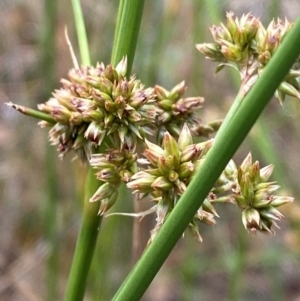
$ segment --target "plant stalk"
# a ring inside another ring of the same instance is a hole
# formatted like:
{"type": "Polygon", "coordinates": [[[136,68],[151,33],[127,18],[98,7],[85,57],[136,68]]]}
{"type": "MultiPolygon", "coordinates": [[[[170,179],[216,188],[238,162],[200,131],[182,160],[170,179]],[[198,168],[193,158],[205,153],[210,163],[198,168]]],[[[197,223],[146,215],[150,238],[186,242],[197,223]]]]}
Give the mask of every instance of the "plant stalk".
{"type": "Polygon", "coordinates": [[[79,47],[80,51],[81,61],[82,64],[87,66],[91,65],[89,47],[86,31],[84,21],[83,15],[80,3],[80,0],[72,0],[72,4],[75,22],[76,30],[78,38],[79,47]]]}
{"type": "Polygon", "coordinates": [[[112,51],[111,62],[114,66],[118,64],[124,56],[127,56],[128,63],[127,72],[127,76],[130,75],[137,43],[138,37],[142,16],[144,5],[145,0],[121,0],[120,3],[114,40],[113,50],[112,51]]]}
{"type": "Polygon", "coordinates": [[[289,70],[300,53],[300,18],[298,18],[293,27],[287,35],[283,42],[267,66],[264,72],[241,103],[238,110],[226,127],[219,135],[200,169],[196,175],[149,247],[129,275],[113,299],[115,301],[131,301],[140,300],[146,290],[179,239],[214,184],[238,148],[245,138],[289,70]]]}
{"type": "MultiPolygon", "coordinates": [[[[79,301],[83,300],[87,278],[94,252],[100,225],[103,217],[98,215],[99,203],[90,203],[89,200],[98,188],[100,183],[94,175],[95,171],[90,167],[89,168],[86,177],[84,197],[84,202],[83,215],[77,241],[74,255],[68,280],[64,301],[79,301]]],[[[81,9],[80,0],[72,0],[75,21],[81,58],[81,63],[84,65],[90,65],[90,58],[88,44],[82,11],[81,9]]]]}
{"type": "MultiPolygon", "coordinates": [[[[100,224],[102,218],[98,215],[99,203],[90,203],[89,200],[100,185],[94,174],[94,170],[89,168],[86,181],[83,216],[77,242],[75,252],[69,277],[64,301],[79,301],[83,300],[87,278],[95,247],[100,224]]],[[[128,59],[128,65],[127,74],[130,74],[136,46],[144,1],[122,0],[120,3],[118,15],[118,23],[116,28],[115,41],[113,48],[112,64],[115,65],[126,55],[128,59]]],[[[90,61],[85,30],[84,23],[79,0],[72,0],[80,49],[82,64],[89,65],[90,61]]]]}
{"type": "Polygon", "coordinates": [[[99,182],[94,175],[95,171],[91,168],[89,168],[86,181],[85,189],[84,208],[80,231],[78,237],[74,256],[69,277],[64,301],[78,301],[83,300],[86,282],[95,247],[96,243],[102,216],[97,215],[99,208],[99,203],[90,203],[89,200],[95,192],[99,186],[99,182]]]}
{"type": "Polygon", "coordinates": [[[55,124],[56,122],[51,116],[47,114],[30,108],[23,106],[18,105],[11,102],[7,103],[6,104],[6,105],[13,108],[19,112],[25,115],[45,121],[52,124],[55,124]]]}

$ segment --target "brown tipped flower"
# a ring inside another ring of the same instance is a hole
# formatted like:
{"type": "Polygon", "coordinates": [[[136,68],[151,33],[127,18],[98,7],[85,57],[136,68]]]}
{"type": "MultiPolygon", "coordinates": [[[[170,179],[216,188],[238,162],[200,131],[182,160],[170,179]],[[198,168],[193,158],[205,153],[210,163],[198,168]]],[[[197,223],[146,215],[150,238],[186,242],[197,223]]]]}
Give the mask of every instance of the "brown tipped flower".
{"type": "Polygon", "coordinates": [[[62,79],[62,88],[53,92],[53,97],[45,103],[38,106],[40,110],[52,116],[57,123],[50,132],[50,139],[52,143],[58,145],[58,150],[62,156],[73,148],[80,156],[84,162],[91,155],[85,151],[90,149],[90,145],[97,147],[102,144],[105,137],[108,136],[113,144],[116,148],[125,149],[133,151],[136,147],[137,141],[144,138],[147,134],[152,133],[152,129],[157,113],[157,108],[155,105],[156,97],[152,88],[145,89],[142,83],[133,76],[128,79],[125,77],[127,66],[127,60],[125,57],[115,68],[110,65],[106,66],[102,63],[98,63],[95,67],[83,67],[79,69],[71,69],[68,75],[69,79],[62,79]],[[65,125],[65,133],[62,129],[61,125],[65,125]],[[56,128],[60,128],[59,132],[56,128]]]}
{"type": "Polygon", "coordinates": [[[162,142],[164,132],[167,131],[172,135],[178,137],[180,133],[184,123],[187,123],[192,130],[199,124],[201,124],[201,121],[197,115],[197,110],[201,108],[204,101],[203,97],[193,97],[183,98],[184,93],[187,88],[184,81],[177,85],[170,91],[168,91],[162,87],[157,85],[155,86],[154,91],[157,96],[157,104],[159,111],[157,118],[157,122],[159,126],[159,131],[158,136],[162,142]]]}
{"type": "Polygon", "coordinates": [[[197,49],[201,52],[208,58],[221,63],[231,62],[241,64],[245,63],[251,55],[251,43],[260,25],[260,21],[252,15],[250,14],[243,15],[240,19],[236,18],[234,20],[234,14],[231,12],[226,14],[227,19],[227,23],[225,26],[222,22],[219,26],[213,25],[210,29],[212,35],[215,41],[213,44],[200,44],[196,45],[197,49]]]}
{"type": "Polygon", "coordinates": [[[235,193],[233,196],[237,204],[242,210],[242,220],[245,228],[253,232],[258,231],[268,233],[273,233],[273,225],[277,226],[276,221],[282,219],[283,215],[276,209],[280,206],[293,201],[293,198],[289,197],[274,196],[273,192],[277,190],[280,186],[275,184],[277,182],[267,182],[273,170],[273,164],[260,169],[258,161],[252,163],[252,157],[250,152],[239,168],[238,171],[236,187],[232,189],[235,193]]]}
{"type": "Polygon", "coordinates": [[[137,155],[127,150],[123,149],[124,150],[107,150],[107,152],[100,154],[92,154],[90,161],[90,165],[97,170],[98,170],[96,174],[97,179],[105,183],[101,185],[94,195],[91,197],[90,202],[100,201],[100,207],[99,214],[105,213],[115,202],[117,198],[118,194],[118,190],[121,182],[128,182],[131,177],[135,174],[137,175],[137,164],[136,166],[137,155]]]}

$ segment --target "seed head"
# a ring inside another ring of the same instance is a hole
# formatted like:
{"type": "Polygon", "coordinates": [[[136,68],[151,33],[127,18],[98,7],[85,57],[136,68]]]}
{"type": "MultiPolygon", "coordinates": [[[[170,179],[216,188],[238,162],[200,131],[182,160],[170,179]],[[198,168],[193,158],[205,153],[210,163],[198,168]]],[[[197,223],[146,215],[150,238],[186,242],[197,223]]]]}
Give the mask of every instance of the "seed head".
{"type": "Polygon", "coordinates": [[[155,86],[154,91],[157,96],[157,101],[158,111],[157,122],[159,127],[159,131],[158,136],[160,139],[160,143],[163,139],[163,132],[168,131],[172,136],[178,137],[185,122],[193,130],[202,122],[196,114],[196,111],[201,108],[204,101],[203,97],[193,97],[183,98],[184,93],[187,88],[184,81],[177,85],[170,91],[168,91],[162,87],[157,85],[155,86]]]}
{"type": "Polygon", "coordinates": [[[250,152],[238,169],[236,186],[232,189],[235,193],[233,196],[237,204],[242,210],[242,220],[245,228],[253,232],[259,231],[266,233],[273,233],[273,225],[277,226],[276,221],[282,220],[283,216],[276,208],[280,206],[293,201],[293,198],[287,197],[274,196],[273,192],[279,189],[280,185],[276,185],[276,182],[267,182],[273,171],[273,164],[260,169],[258,161],[252,163],[252,157],[250,152]]]}
{"type": "MultiPolygon", "coordinates": [[[[208,58],[219,63],[216,72],[218,72],[225,66],[231,66],[239,70],[241,78],[241,90],[245,96],[256,81],[263,72],[265,67],[275,53],[293,24],[285,20],[272,20],[266,29],[259,20],[249,13],[239,18],[234,18],[234,13],[230,12],[226,14],[227,22],[225,26],[222,22],[219,26],[214,25],[209,28],[215,43],[209,43],[197,44],[196,48],[208,58]]],[[[285,100],[285,96],[288,95],[300,99],[299,68],[299,64],[295,63],[289,73],[276,91],[275,96],[282,105],[285,100]]]]}
{"type": "Polygon", "coordinates": [[[128,79],[125,77],[127,66],[127,60],[125,57],[115,68],[110,65],[105,66],[103,63],[99,63],[94,67],[82,67],[79,69],[71,69],[68,75],[69,79],[62,79],[62,89],[54,91],[52,98],[45,103],[38,106],[40,110],[52,116],[57,123],[49,133],[51,143],[57,145],[61,156],[73,149],[78,153],[84,162],[90,157],[90,153],[85,152],[90,148],[89,144],[98,147],[103,143],[105,137],[107,136],[115,147],[120,149],[135,150],[138,139],[143,139],[147,133],[152,133],[150,128],[154,125],[157,113],[157,108],[154,104],[157,99],[152,88],[145,88],[141,82],[133,76],[128,79]],[[60,125],[66,125],[65,129],[60,125]],[[60,131],[56,130],[60,127],[60,131]]]}
{"type": "MultiPolygon", "coordinates": [[[[171,136],[169,132],[165,132],[163,136],[162,148],[146,140],[146,149],[143,153],[147,160],[143,163],[148,163],[148,168],[133,175],[127,186],[141,195],[151,195],[154,202],[157,202],[157,225],[151,233],[151,240],[153,239],[160,227],[174,207],[186,189],[193,177],[197,168],[200,166],[199,161],[204,160],[204,156],[212,145],[212,141],[203,142],[198,144],[193,144],[191,133],[186,123],[180,132],[178,142],[171,136]]],[[[208,224],[215,224],[214,216],[218,216],[208,198],[203,204],[195,216],[193,222],[193,226],[198,221],[208,224]]],[[[197,231],[192,226],[192,232],[197,231]]]]}

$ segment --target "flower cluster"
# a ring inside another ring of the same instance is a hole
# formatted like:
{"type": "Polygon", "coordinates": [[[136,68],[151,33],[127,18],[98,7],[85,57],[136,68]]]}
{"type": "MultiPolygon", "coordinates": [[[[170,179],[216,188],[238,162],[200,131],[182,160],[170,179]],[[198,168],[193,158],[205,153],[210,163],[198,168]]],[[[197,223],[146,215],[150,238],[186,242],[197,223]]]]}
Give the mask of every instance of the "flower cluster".
{"type": "Polygon", "coordinates": [[[99,214],[105,213],[114,204],[117,199],[118,195],[118,189],[122,181],[123,182],[128,182],[132,175],[137,172],[137,167],[136,162],[137,158],[137,154],[125,149],[121,150],[117,150],[113,149],[101,154],[93,154],[93,155],[90,161],[91,166],[98,170],[97,174],[96,172],[97,179],[105,183],[99,187],[99,188],[90,200],[91,202],[100,201],[100,205],[99,214]]]}
{"type": "MultiPolygon", "coordinates": [[[[115,69],[110,65],[106,66],[102,63],[98,63],[96,67],[83,67],[79,69],[72,69],[69,73],[69,80],[64,79],[61,81],[63,86],[60,90],[56,90],[53,94],[53,98],[45,103],[38,106],[41,111],[50,114],[57,123],[52,128],[49,133],[52,144],[58,145],[58,150],[62,156],[72,149],[76,151],[79,157],[84,161],[90,157],[90,149],[91,145],[100,146],[107,135],[115,147],[122,149],[135,150],[138,138],[142,139],[146,133],[150,133],[156,117],[156,106],[153,104],[156,100],[153,87],[145,89],[141,82],[133,76],[128,80],[125,76],[127,67],[127,60],[123,59],[115,69]]],[[[44,121],[41,125],[45,125],[44,121]]]]}
{"type": "Polygon", "coordinates": [[[275,183],[277,182],[267,182],[273,171],[274,165],[269,165],[260,169],[259,162],[257,161],[252,164],[252,157],[250,152],[239,168],[237,175],[237,186],[234,190],[233,198],[234,198],[237,204],[242,210],[242,220],[245,228],[253,232],[259,231],[262,232],[273,233],[272,226],[277,226],[276,221],[282,219],[283,215],[278,211],[277,207],[293,201],[293,197],[275,196],[273,194],[280,186],[275,183]]]}
{"type": "MultiPolygon", "coordinates": [[[[58,146],[58,150],[61,157],[73,149],[83,162],[88,162],[96,171],[95,175],[101,183],[100,187],[90,199],[90,203],[99,201],[99,214],[103,214],[113,206],[117,199],[119,186],[123,182],[142,198],[149,195],[156,205],[146,213],[156,211],[156,225],[151,234],[151,242],[204,162],[206,155],[213,143],[213,139],[193,144],[192,134],[207,137],[219,129],[221,121],[204,124],[198,115],[198,111],[202,106],[204,101],[202,97],[184,97],[186,86],[184,80],[169,91],[158,85],[147,89],[134,75],[127,79],[127,59],[125,58],[115,67],[99,63],[94,67],[77,67],[69,71],[68,78],[61,80],[62,88],[53,92],[53,97],[43,104],[38,105],[40,112],[10,103],[8,105],[25,114],[43,119],[40,126],[51,126],[49,133],[51,143],[58,146]],[[144,159],[138,157],[138,141],[144,149],[144,159]],[[149,135],[156,136],[156,144],[149,141],[149,135]],[[100,146],[100,154],[91,150],[100,146]]],[[[277,221],[284,217],[276,208],[294,200],[290,197],[273,196],[273,192],[280,187],[274,182],[267,182],[273,170],[273,165],[260,169],[258,161],[252,164],[252,158],[250,153],[238,169],[232,159],[228,164],[189,224],[189,228],[197,239],[202,241],[198,226],[198,221],[213,226],[218,215],[212,204],[219,203],[229,203],[237,205],[242,211],[242,221],[245,227],[252,232],[261,232],[272,233],[277,221]]],[[[250,14],[234,19],[232,13],[227,13],[227,24],[213,25],[210,29],[215,42],[196,45],[198,49],[208,58],[219,63],[217,72],[227,65],[232,65],[239,69],[242,79],[241,90],[245,95],[260,75],[293,24],[286,21],[274,21],[265,29],[259,20],[250,14]]],[[[279,87],[275,95],[282,104],[287,94],[300,99],[299,59],[279,87]]]]}
{"type": "MultiPolygon", "coordinates": [[[[202,123],[196,111],[201,108],[204,101],[204,97],[194,97],[182,98],[187,88],[184,81],[176,85],[170,92],[157,84],[154,89],[157,96],[157,105],[160,110],[159,111],[157,120],[157,124],[159,128],[158,133],[159,140],[161,143],[164,132],[168,131],[172,135],[178,137],[180,133],[184,123],[187,123],[192,130],[194,130],[198,127],[202,125],[202,123]]],[[[215,131],[214,127],[211,132],[215,131]]]]}
{"type": "MultiPolygon", "coordinates": [[[[249,13],[239,18],[233,18],[233,12],[227,13],[227,24],[220,23],[220,26],[213,25],[210,29],[215,43],[205,43],[196,45],[197,49],[207,57],[212,60],[220,63],[217,68],[217,72],[227,65],[232,65],[240,71],[243,93],[246,94],[262,72],[272,56],[278,48],[287,33],[293,24],[279,19],[275,23],[274,19],[266,29],[259,20],[249,13]]],[[[300,99],[300,85],[297,79],[300,75],[299,67],[295,64],[277,90],[275,96],[282,105],[287,95],[300,99]]]]}
{"type": "MultiPolygon", "coordinates": [[[[215,217],[219,217],[212,204],[217,203],[227,203],[236,204],[242,211],[242,221],[246,229],[252,232],[261,231],[259,232],[273,233],[272,225],[277,226],[276,221],[284,217],[276,208],[293,201],[293,197],[275,196],[271,194],[280,187],[274,182],[267,182],[273,171],[273,164],[260,169],[258,160],[252,164],[252,157],[250,152],[238,169],[233,160],[230,161],[199,209],[188,227],[198,240],[202,241],[196,221],[211,225],[216,224],[215,217]]],[[[157,216],[155,228],[151,232],[151,241],[155,236],[166,219],[191,181],[195,173],[201,166],[205,159],[206,154],[212,145],[213,139],[194,145],[190,131],[185,123],[177,141],[166,131],[163,139],[162,148],[146,140],[145,160],[137,160],[147,165],[147,168],[140,171],[133,175],[127,186],[142,197],[150,195],[156,204],[155,208],[157,216]]]]}
{"type": "MultiPolygon", "coordinates": [[[[151,240],[152,240],[178,201],[181,195],[185,192],[186,188],[192,179],[194,174],[199,168],[204,159],[206,154],[212,145],[213,140],[209,140],[198,144],[193,144],[191,133],[186,123],[182,129],[177,142],[169,133],[165,131],[161,148],[159,146],[146,140],[146,148],[143,154],[147,160],[139,160],[149,167],[144,170],[140,171],[132,176],[130,181],[127,185],[129,188],[134,190],[134,193],[138,193],[143,197],[150,195],[156,203],[157,223],[152,233],[151,240]]],[[[190,225],[191,230],[199,240],[202,240],[197,228],[195,225],[197,220],[207,224],[215,224],[214,216],[218,216],[214,208],[207,198],[199,209],[190,225]]]]}

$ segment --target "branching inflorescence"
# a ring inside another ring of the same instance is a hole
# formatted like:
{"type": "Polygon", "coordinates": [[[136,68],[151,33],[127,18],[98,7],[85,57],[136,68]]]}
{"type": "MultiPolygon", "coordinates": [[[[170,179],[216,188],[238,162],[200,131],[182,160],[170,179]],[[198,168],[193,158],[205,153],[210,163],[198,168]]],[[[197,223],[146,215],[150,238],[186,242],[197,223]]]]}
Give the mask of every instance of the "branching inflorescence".
{"type": "MultiPolygon", "coordinates": [[[[97,170],[96,177],[103,183],[91,198],[91,202],[100,201],[99,214],[103,214],[117,201],[119,185],[123,182],[141,198],[149,196],[155,204],[151,211],[156,211],[157,223],[151,234],[151,241],[178,202],[196,173],[200,168],[215,139],[204,140],[220,128],[220,120],[205,125],[197,114],[204,101],[202,97],[183,97],[187,87],[183,81],[169,91],[158,85],[147,88],[134,76],[126,78],[127,61],[125,57],[116,67],[99,63],[94,67],[84,67],[71,69],[67,79],[62,80],[62,88],[54,92],[52,98],[43,104],[38,105],[38,109],[44,114],[39,115],[32,110],[13,104],[9,104],[23,113],[43,119],[39,124],[44,127],[50,126],[49,136],[51,144],[57,145],[60,158],[70,151],[75,151],[79,159],[97,170]],[[193,143],[192,135],[202,137],[202,142],[193,143]],[[143,147],[143,156],[136,150],[143,147]],[[104,150],[97,154],[99,145],[104,150]]],[[[276,208],[294,200],[290,197],[274,196],[273,192],[280,187],[274,182],[267,182],[273,170],[273,164],[260,169],[259,162],[252,163],[252,158],[250,153],[239,167],[231,160],[188,226],[197,239],[202,240],[198,227],[198,221],[213,226],[218,215],[212,204],[219,203],[229,203],[237,205],[242,210],[242,222],[247,230],[273,233],[273,227],[283,216],[276,208]]],[[[215,43],[198,44],[196,48],[208,58],[219,63],[217,71],[228,65],[234,66],[241,74],[241,90],[244,96],[260,75],[292,25],[288,20],[273,22],[265,29],[259,20],[250,14],[234,19],[232,13],[227,13],[227,25],[214,26],[210,28],[215,43]]],[[[295,66],[289,73],[274,95],[283,103],[286,94],[300,99],[299,70],[296,62],[295,66]]]]}
{"type": "MultiPolygon", "coordinates": [[[[216,72],[218,72],[226,66],[232,66],[239,70],[241,78],[241,91],[245,96],[263,71],[265,67],[282,42],[287,33],[293,24],[287,21],[283,21],[278,18],[277,22],[273,20],[266,29],[259,20],[249,13],[239,18],[233,18],[234,14],[231,12],[227,14],[227,22],[225,26],[222,22],[219,26],[214,25],[209,28],[214,39],[214,43],[205,43],[196,45],[197,49],[208,58],[219,63],[216,72]]],[[[299,67],[299,63],[300,59],[298,59],[294,66],[289,72],[284,80],[276,91],[275,96],[282,105],[287,95],[300,99],[300,89],[299,78],[300,74],[299,67]]]]}

